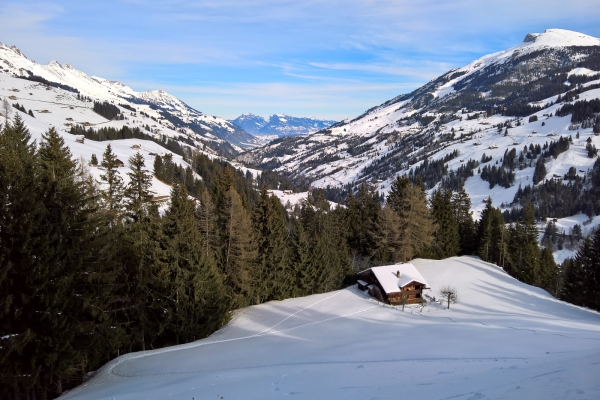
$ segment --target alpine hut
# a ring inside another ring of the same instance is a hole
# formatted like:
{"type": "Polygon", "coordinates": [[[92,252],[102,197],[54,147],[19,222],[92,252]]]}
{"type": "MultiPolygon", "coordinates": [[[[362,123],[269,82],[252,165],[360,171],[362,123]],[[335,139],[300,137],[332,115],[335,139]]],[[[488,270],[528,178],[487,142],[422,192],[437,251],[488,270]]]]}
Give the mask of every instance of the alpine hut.
{"type": "Polygon", "coordinates": [[[358,273],[359,289],[365,288],[369,290],[369,294],[374,297],[383,302],[394,305],[405,303],[406,304],[420,303],[423,295],[423,290],[428,288],[427,282],[417,270],[413,264],[407,263],[373,267],[358,273]]]}

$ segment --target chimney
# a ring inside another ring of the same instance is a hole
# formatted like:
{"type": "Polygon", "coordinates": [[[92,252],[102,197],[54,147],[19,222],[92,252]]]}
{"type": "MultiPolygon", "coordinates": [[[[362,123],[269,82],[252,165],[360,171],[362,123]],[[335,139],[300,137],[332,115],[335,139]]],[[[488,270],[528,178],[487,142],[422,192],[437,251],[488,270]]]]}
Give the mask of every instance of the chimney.
{"type": "Polygon", "coordinates": [[[398,270],[396,274],[397,278],[400,278],[401,276],[401,274],[399,270],[398,270]]]}

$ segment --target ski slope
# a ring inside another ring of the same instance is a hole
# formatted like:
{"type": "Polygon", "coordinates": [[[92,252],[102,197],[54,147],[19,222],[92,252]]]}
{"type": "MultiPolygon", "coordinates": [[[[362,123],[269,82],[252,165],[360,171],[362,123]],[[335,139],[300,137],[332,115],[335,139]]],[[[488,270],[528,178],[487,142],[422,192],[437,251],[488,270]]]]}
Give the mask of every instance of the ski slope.
{"type": "Polygon", "coordinates": [[[416,260],[411,261],[431,286],[430,296],[435,296],[441,285],[450,284],[459,290],[460,302],[449,309],[433,301],[422,311],[415,305],[406,307],[405,311],[378,303],[353,287],[333,292],[254,306],[236,312],[231,323],[208,338],[193,343],[159,350],[128,354],[115,359],[101,368],[91,380],[63,395],[62,399],[275,399],[291,397],[298,399],[385,399],[413,397],[441,399],[481,399],[485,398],[538,399],[600,399],[600,314],[558,301],[542,290],[516,281],[497,267],[471,257],[457,257],[440,261],[416,260]]]}

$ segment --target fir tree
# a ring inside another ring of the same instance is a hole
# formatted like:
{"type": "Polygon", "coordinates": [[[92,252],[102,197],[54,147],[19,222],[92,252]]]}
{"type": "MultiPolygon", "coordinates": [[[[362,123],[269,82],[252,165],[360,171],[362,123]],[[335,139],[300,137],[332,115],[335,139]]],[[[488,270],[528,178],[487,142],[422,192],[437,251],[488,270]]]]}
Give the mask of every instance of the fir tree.
{"type": "Polygon", "coordinates": [[[456,219],[458,224],[458,229],[460,245],[459,255],[469,255],[474,253],[476,249],[476,243],[475,232],[476,226],[471,214],[471,201],[463,185],[460,190],[453,195],[452,202],[456,219]]]}
{"type": "Polygon", "coordinates": [[[256,265],[253,272],[253,284],[254,290],[252,302],[256,304],[271,300],[284,298],[292,292],[294,277],[289,269],[287,249],[287,231],[285,218],[285,210],[277,198],[270,196],[263,187],[260,194],[260,199],[256,206],[252,216],[253,224],[256,234],[258,254],[256,265]]]}
{"type": "Polygon", "coordinates": [[[107,186],[105,190],[103,190],[103,197],[107,205],[107,209],[116,215],[121,206],[121,202],[123,195],[123,184],[118,169],[118,160],[116,156],[112,151],[110,143],[106,148],[101,165],[105,172],[101,175],[101,179],[107,186]]]}
{"type": "Polygon", "coordinates": [[[183,184],[175,183],[171,191],[171,204],[163,219],[163,267],[159,277],[167,284],[164,307],[167,312],[165,334],[165,340],[177,343],[198,339],[212,332],[223,324],[227,318],[226,312],[229,308],[223,278],[212,259],[206,257],[203,249],[202,240],[194,218],[194,204],[189,200],[187,190],[183,184]]]}
{"type": "Polygon", "coordinates": [[[317,280],[317,269],[313,257],[310,240],[300,220],[295,220],[293,227],[291,242],[290,261],[295,279],[293,293],[294,296],[303,296],[313,294],[315,289],[315,283],[317,280]]]}
{"type": "Polygon", "coordinates": [[[437,258],[441,259],[451,257],[457,255],[460,249],[460,242],[458,224],[455,214],[452,202],[452,191],[449,189],[440,189],[433,192],[431,196],[431,212],[433,220],[435,224],[434,239],[432,247],[433,252],[437,258]]]}
{"type": "MultiPolygon", "coordinates": [[[[34,386],[38,381],[41,367],[35,357],[35,348],[36,334],[31,321],[26,320],[37,315],[22,314],[21,310],[26,309],[37,293],[37,289],[29,284],[30,279],[35,278],[34,271],[43,272],[44,261],[35,255],[37,243],[33,240],[37,235],[37,222],[45,213],[39,201],[39,165],[35,151],[35,145],[31,143],[31,135],[18,114],[14,119],[14,123],[5,125],[0,135],[0,293],[0,334],[2,338],[0,365],[0,386],[15,397],[34,386]]],[[[5,104],[11,105],[4,99],[5,104]]]]}
{"type": "Polygon", "coordinates": [[[225,283],[232,298],[232,304],[234,308],[240,308],[248,305],[251,297],[252,289],[251,274],[253,263],[257,256],[257,252],[256,243],[253,236],[252,222],[249,214],[243,206],[240,197],[235,189],[231,187],[226,194],[225,207],[227,220],[224,235],[225,239],[224,248],[224,255],[222,271],[225,277],[225,283]]]}
{"type": "Polygon", "coordinates": [[[405,262],[413,258],[419,251],[423,251],[427,249],[431,246],[433,239],[433,224],[429,216],[426,197],[422,183],[413,185],[405,178],[398,178],[392,185],[388,200],[392,209],[398,214],[400,227],[399,244],[399,251],[402,256],[402,261],[405,262]]]}
{"type": "Polygon", "coordinates": [[[145,168],[144,159],[139,152],[129,159],[130,171],[128,175],[130,179],[124,191],[124,197],[126,221],[124,226],[123,239],[124,253],[123,267],[118,278],[120,291],[119,296],[125,299],[119,312],[120,322],[126,327],[129,345],[145,351],[147,344],[153,345],[155,337],[161,333],[164,328],[161,317],[163,300],[160,293],[164,286],[157,277],[161,266],[162,252],[159,246],[160,232],[158,209],[152,202],[151,182],[152,176],[145,168]]]}

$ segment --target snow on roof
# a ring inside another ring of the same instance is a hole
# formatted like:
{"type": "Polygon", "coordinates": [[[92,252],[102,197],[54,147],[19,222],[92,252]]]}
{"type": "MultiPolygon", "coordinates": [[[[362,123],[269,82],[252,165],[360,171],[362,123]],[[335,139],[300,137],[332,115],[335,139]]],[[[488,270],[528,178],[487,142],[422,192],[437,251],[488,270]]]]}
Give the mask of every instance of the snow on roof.
{"type": "Polygon", "coordinates": [[[407,263],[403,264],[397,264],[370,268],[386,293],[398,292],[400,287],[401,288],[414,281],[428,286],[427,282],[417,270],[413,264],[407,263]],[[398,270],[400,273],[400,278],[397,277],[398,270]]]}

